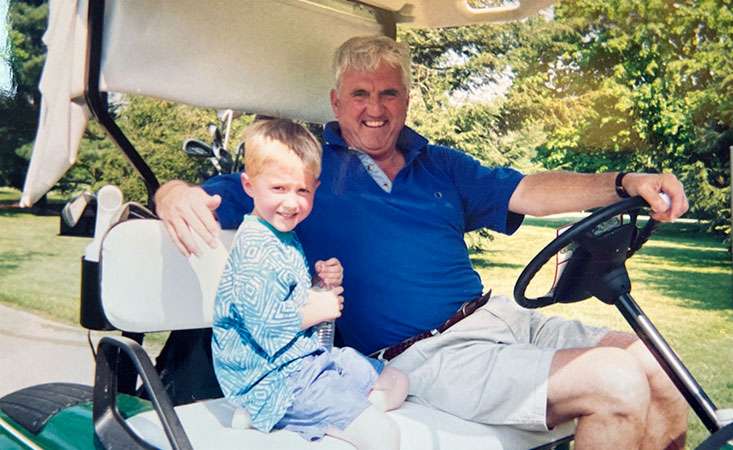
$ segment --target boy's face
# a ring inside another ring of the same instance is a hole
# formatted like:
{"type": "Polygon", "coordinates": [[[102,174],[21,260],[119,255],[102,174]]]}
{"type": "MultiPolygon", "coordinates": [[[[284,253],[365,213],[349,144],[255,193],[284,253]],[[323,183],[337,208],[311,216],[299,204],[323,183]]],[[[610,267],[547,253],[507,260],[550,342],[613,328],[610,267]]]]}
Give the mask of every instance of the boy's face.
{"type": "Polygon", "coordinates": [[[266,221],[278,230],[284,232],[291,231],[308,216],[312,209],[315,191],[319,183],[297,155],[280,142],[273,141],[265,144],[270,158],[264,163],[261,171],[253,177],[242,174],[243,188],[254,201],[254,207],[253,214],[266,221]]]}

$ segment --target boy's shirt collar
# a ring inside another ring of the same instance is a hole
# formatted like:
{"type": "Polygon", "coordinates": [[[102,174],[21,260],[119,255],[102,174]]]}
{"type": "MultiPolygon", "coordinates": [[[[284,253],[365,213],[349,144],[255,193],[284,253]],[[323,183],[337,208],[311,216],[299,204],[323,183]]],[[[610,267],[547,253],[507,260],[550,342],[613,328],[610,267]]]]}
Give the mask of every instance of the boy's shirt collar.
{"type": "Polygon", "coordinates": [[[287,243],[291,243],[294,238],[294,232],[292,231],[284,232],[277,229],[272,225],[268,222],[253,213],[245,214],[244,221],[253,221],[260,224],[268,229],[282,242],[287,243]]]}

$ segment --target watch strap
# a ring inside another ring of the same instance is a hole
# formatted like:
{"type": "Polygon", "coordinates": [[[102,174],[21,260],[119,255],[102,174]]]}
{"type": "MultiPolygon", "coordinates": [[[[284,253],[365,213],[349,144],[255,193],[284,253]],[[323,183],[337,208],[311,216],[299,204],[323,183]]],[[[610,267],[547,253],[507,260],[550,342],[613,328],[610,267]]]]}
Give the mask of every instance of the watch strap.
{"type": "Polygon", "coordinates": [[[617,194],[620,198],[629,198],[630,196],[624,188],[622,183],[623,179],[627,174],[626,172],[619,172],[616,177],[615,180],[615,190],[617,194]]]}

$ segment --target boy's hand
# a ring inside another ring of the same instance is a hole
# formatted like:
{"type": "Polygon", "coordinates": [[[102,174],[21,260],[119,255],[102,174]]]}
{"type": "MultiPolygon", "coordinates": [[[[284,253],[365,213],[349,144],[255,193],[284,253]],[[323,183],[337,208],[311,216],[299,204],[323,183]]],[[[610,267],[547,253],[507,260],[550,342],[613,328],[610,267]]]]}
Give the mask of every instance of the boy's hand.
{"type": "Polygon", "coordinates": [[[330,289],[310,289],[307,303],[301,307],[302,321],[301,328],[305,329],[322,322],[327,321],[334,320],[341,316],[344,299],[342,295],[343,291],[343,287],[338,286],[330,289]]]}
{"type": "Polygon", "coordinates": [[[343,281],[343,268],[339,260],[335,258],[331,258],[325,261],[316,261],[315,265],[316,277],[317,277],[316,284],[319,280],[325,287],[331,288],[341,286],[343,281]]]}

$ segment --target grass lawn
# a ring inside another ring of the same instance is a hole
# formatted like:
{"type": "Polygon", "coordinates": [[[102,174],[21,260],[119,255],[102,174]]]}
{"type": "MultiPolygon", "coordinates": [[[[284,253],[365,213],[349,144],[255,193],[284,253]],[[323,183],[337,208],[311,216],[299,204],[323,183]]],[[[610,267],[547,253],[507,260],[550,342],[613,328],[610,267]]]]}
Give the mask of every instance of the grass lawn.
{"type": "MultiPolygon", "coordinates": [[[[662,226],[645,248],[628,262],[633,287],[632,295],[676,350],[718,406],[733,406],[733,282],[730,257],[724,247],[712,237],[698,233],[695,224],[677,223],[662,226]]],[[[0,302],[36,312],[44,316],[73,324],[77,323],[79,295],[80,258],[89,239],[58,236],[59,217],[40,217],[16,210],[0,208],[0,302]]],[[[556,227],[569,221],[556,219],[528,219],[523,227],[512,237],[497,235],[487,251],[472,253],[472,259],[486,286],[493,288],[495,293],[510,294],[517,277],[526,263],[554,236],[556,227]]],[[[594,300],[546,308],[546,313],[581,319],[589,323],[620,329],[629,329],[615,308],[594,300]]],[[[531,287],[529,295],[538,295],[546,291],[553,276],[553,268],[548,264],[531,287]]],[[[692,414],[688,448],[694,448],[706,435],[705,430],[692,414]]],[[[18,192],[0,188],[0,207],[17,199],[18,192]]]]}
{"type": "MultiPolygon", "coordinates": [[[[0,276],[1,283],[0,294],[1,302],[37,312],[46,317],[60,320],[69,323],[77,324],[80,282],[80,259],[88,239],[57,236],[59,231],[59,216],[37,216],[16,209],[2,208],[0,212],[0,276]]],[[[18,200],[20,194],[4,187],[0,192],[1,205],[6,205],[18,200]]]]}

